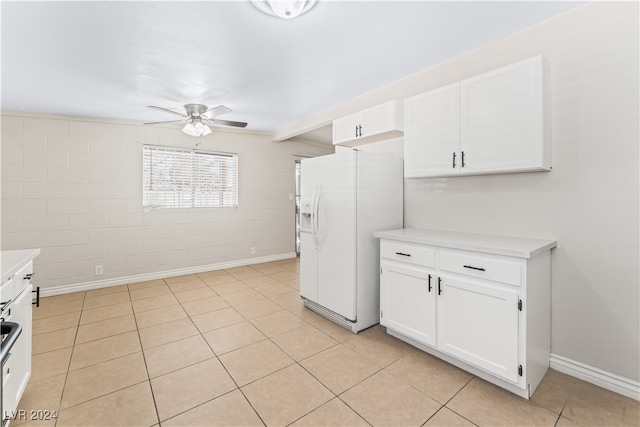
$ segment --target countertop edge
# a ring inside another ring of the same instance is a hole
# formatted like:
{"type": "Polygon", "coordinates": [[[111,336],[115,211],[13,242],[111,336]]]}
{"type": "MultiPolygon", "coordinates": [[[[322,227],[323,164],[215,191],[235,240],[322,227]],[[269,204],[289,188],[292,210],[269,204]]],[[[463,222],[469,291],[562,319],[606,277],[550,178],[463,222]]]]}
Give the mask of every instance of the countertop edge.
{"type": "Polygon", "coordinates": [[[508,236],[458,232],[442,230],[414,229],[401,229],[375,232],[373,236],[382,239],[435,246],[443,248],[465,250],[521,258],[531,258],[557,246],[557,240],[527,238],[508,236]],[[531,249],[524,250],[506,247],[509,245],[502,246],[479,243],[478,240],[488,238],[503,238],[515,241],[519,240],[531,244],[531,249]],[[453,236],[457,241],[452,241],[442,237],[438,238],[425,236],[430,232],[453,236]],[[412,231],[417,234],[411,235],[412,231]]]}
{"type": "Polygon", "coordinates": [[[12,250],[0,251],[0,263],[2,270],[1,272],[0,285],[3,284],[24,265],[33,260],[40,255],[41,250],[37,248],[35,249],[30,249],[12,250]]]}

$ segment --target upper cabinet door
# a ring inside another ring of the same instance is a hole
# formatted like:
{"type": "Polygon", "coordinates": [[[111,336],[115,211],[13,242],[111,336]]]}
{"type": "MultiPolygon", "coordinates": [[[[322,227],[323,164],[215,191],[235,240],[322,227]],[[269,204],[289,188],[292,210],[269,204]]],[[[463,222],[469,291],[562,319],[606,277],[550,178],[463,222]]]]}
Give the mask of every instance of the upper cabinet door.
{"type": "Polygon", "coordinates": [[[543,133],[543,61],[541,56],[537,56],[460,82],[461,116],[461,156],[464,160],[462,167],[462,174],[523,171],[528,170],[550,170],[549,153],[545,153],[543,133]]]}
{"type": "Polygon", "coordinates": [[[396,100],[392,100],[376,106],[351,115],[333,121],[333,145],[342,145],[351,147],[368,143],[376,142],[401,136],[403,135],[403,123],[402,102],[396,100]]]}
{"type": "Polygon", "coordinates": [[[455,83],[405,100],[405,136],[404,141],[405,163],[405,177],[409,178],[435,176],[455,175],[460,173],[461,160],[459,151],[460,143],[460,83],[455,83]]]}
{"type": "Polygon", "coordinates": [[[362,122],[361,137],[371,137],[375,135],[380,135],[390,131],[402,130],[402,110],[400,102],[393,100],[384,103],[372,108],[362,111],[362,122]]]}
{"type": "Polygon", "coordinates": [[[333,143],[337,144],[357,139],[359,136],[362,123],[362,113],[356,113],[333,121],[333,143]]]}

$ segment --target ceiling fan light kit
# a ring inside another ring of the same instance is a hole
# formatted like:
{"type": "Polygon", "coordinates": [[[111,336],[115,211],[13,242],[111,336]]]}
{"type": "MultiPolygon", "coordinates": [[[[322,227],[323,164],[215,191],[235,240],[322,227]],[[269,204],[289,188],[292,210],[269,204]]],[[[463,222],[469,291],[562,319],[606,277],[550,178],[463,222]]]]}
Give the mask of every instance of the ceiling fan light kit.
{"type": "Polygon", "coordinates": [[[204,136],[209,134],[212,132],[210,128],[201,122],[193,122],[189,121],[184,127],[182,131],[188,135],[197,137],[200,136],[204,136]]]}
{"type": "Polygon", "coordinates": [[[252,3],[261,11],[269,15],[285,19],[292,19],[305,13],[312,9],[316,3],[317,0],[252,0],[252,3]]]}

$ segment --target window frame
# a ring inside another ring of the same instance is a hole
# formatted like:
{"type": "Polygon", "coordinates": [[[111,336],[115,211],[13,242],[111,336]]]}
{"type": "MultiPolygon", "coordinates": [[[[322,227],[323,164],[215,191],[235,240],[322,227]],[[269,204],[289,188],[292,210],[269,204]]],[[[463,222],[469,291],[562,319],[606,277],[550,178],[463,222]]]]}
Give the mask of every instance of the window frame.
{"type": "Polygon", "coordinates": [[[239,205],[239,157],[237,153],[230,153],[180,147],[148,144],[142,144],[142,207],[145,212],[158,211],[164,211],[168,212],[201,209],[207,210],[212,209],[237,209],[239,205]],[[169,153],[173,152],[178,153],[184,153],[194,155],[198,155],[220,157],[227,159],[232,158],[235,163],[235,167],[234,174],[232,179],[235,184],[233,194],[235,197],[231,205],[218,205],[200,206],[195,204],[197,199],[197,193],[193,184],[195,174],[192,168],[190,185],[192,189],[191,192],[191,206],[161,204],[148,204],[147,192],[152,190],[148,189],[150,177],[147,180],[147,172],[145,166],[146,162],[145,158],[146,154],[146,150],[169,153]]]}

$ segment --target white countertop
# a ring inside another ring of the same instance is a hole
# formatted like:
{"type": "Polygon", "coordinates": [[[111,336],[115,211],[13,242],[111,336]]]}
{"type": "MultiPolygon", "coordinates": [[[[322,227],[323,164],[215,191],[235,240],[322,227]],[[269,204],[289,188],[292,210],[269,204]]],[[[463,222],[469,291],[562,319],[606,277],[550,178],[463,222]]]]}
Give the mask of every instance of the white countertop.
{"type": "Polygon", "coordinates": [[[558,246],[556,240],[526,238],[483,234],[412,228],[375,232],[374,236],[383,239],[400,241],[449,248],[524,258],[530,258],[544,251],[558,246]]]}
{"type": "Polygon", "coordinates": [[[0,269],[1,275],[0,284],[4,284],[10,277],[26,264],[36,258],[40,253],[40,249],[26,249],[22,250],[16,250],[0,251],[0,269]]]}

